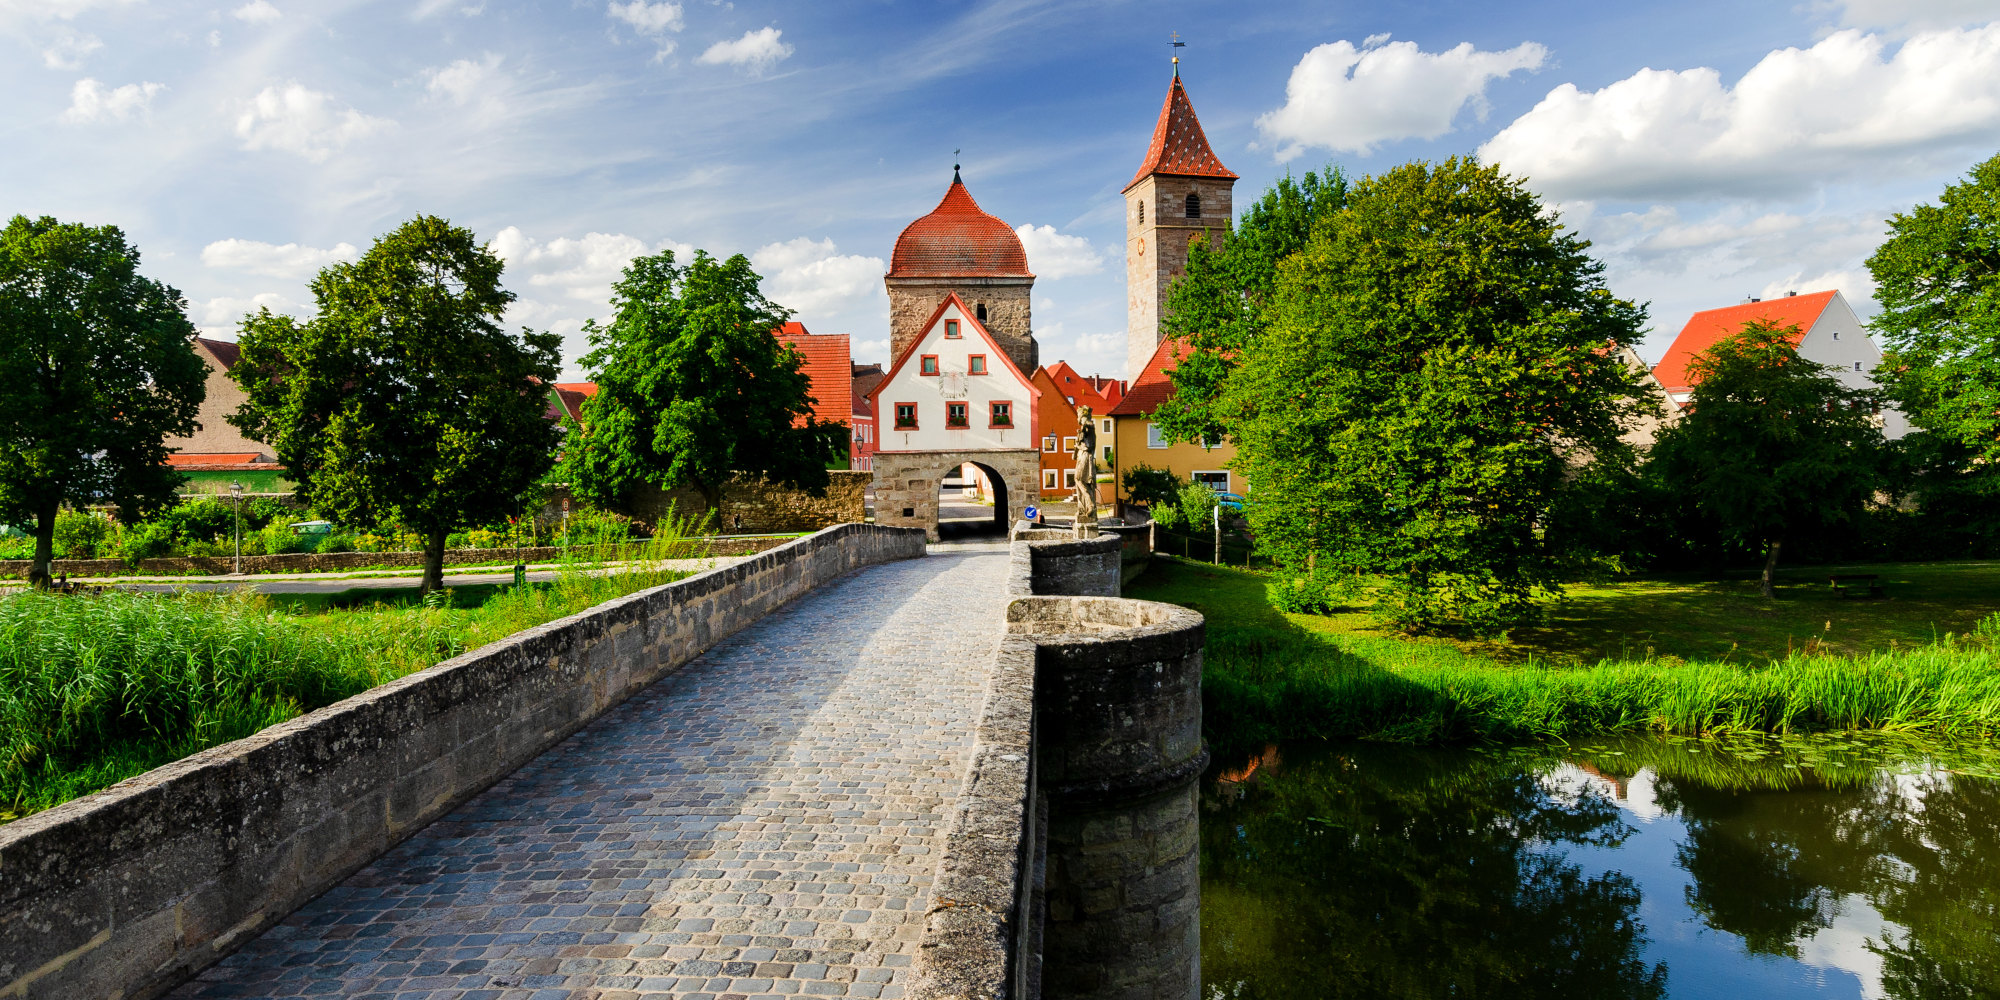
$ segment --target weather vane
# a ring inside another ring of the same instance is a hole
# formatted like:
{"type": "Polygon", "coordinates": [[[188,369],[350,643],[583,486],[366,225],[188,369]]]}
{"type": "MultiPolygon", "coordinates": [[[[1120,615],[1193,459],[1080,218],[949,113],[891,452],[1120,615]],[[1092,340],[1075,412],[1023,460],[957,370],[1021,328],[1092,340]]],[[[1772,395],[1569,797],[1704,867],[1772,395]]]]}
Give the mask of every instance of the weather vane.
{"type": "MultiPolygon", "coordinates": [[[[1179,40],[1178,31],[1171,33],[1171,39],[1170,44],[1172,48],[1176,50],[1186,46],[1186,43],[1179,40]]],[[[1174,67],[1174,75],[1178,78],[1178,68],[1179,58],[1176,51],[1172,59],[1174,67]]]]}

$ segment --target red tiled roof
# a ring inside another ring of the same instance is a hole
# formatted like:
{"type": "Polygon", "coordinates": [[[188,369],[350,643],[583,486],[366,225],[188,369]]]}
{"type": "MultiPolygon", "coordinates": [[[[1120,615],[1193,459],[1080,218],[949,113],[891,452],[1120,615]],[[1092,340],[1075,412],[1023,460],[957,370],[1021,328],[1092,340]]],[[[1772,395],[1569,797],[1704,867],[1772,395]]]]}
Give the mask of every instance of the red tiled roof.
{"type": "Polygon", "coordinates": [[[858,415],[872,415],[872,408],[867,401],[877,385],[886,378],[886,373],[880,364],[871,364],[867,365],[855,364],[852,369],[853,375],[851,386],[852,397],[855,401],[854,412],[858,415]]]}
{"type": "Polygon", "coordinates": [[[176,452],[168,454],[166,462],[167,466],[180,468],[215,466],[232,466],[258,464],[269,464],[272,460],[260,453],[196,453],[176,452]]]}
{"type": "Polygon", "coordinates": [[[811,335],[801,323],[789,322],[772,333],[779,339],[789,344],[805,357],[804,371],[810,380],[810,393],[815,400],[812,413],[822,421],[847,424],[852,416],[852,368],[848,334],[811,335]]]}
{"type": "Polygon", "coordinates": [[[194,343],[210,352],[225,371],[232,369],[240,359],[240,348],[236,343],[206,338],[196,337],[194,343]]]}
{"type": "Polygon", "coordinates": [[[1064,361],[1057,361],[1052,365],[1044,366],[1052,384],[1056,386],[1064,397],[1075,397],[1075,405],[1088,405],[1096,415],[1107,415],[1119,399],[1115,396],[1106,395],[1100,387],[1101,383],[1114,381],[1093,376],[1082,376],[1064,361]]]}
{"type": "Polygon", "coordinates": [[[1137,377],[1132,380],[1122,399],[1110,409],[1110,416],[1145,416],[1174,394],[1174,387],[1168,374],[1191,349],[1185,341],[1167,337],[1161,341],[1153,355],[1137,377]]]}
{"type": "Polygon", "coordinates": [[[584,381],[582,382],[554,383],[555,389],[579,393],[585,398],[595,397],[598,388],[594,382],[584,381]]]}
{"type": "Polygon", "coordinates": [[[1740,332],[1747,324],[1760,320],[1771,320],[1781,327],[1795,326],[1803,333],[1811,329],[1837,292],[1828,290],[1697,312],[1684,327],[1659,363],[1654,366],[1653,375],[1668,392],[1681,393],[1692,389],[1687,370],[1695,358],[1725,338],[1740,332]]]}
{"type": "Polygon", "coordinates": [[[1161,110],[1146,158],[1126,189],[1153,174],[1235,179],[1239,176],[1221,164],[1209,143],[1178,75],[1175,75],[1161,110]]]}
{"type": "Polygon", "coordinates": [[[1023,246],[1017,234],[1004,222],[980,209],[957,175],[936,209],[908,225],[896,240],[888,277],[1032,277],[1023,246]]]}

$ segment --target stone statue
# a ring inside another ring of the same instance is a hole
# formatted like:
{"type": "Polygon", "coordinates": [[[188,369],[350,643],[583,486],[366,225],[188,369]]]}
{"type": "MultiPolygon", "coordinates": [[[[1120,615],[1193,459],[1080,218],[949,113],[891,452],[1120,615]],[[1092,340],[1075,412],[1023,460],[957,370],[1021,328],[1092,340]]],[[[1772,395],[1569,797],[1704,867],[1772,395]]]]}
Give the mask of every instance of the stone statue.
{"type": "Polygon", "coordinates": [[[1091,409],[1085,404],[1077,408],[1078,433],[1075,458],[1076,496],[1076,523],[1080,527],[1087,522],[1094,526],[1098,509],[1094,455],[1096,448],[1096,431],[1091,409]]]}

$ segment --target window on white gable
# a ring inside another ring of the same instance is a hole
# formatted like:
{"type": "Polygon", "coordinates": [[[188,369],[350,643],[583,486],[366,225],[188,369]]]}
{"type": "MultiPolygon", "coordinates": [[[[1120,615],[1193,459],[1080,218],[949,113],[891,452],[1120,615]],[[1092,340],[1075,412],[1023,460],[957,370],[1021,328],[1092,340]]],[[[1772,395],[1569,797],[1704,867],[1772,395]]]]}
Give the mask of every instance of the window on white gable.
{"type": "Polygon", "coordinates": [[[958,320],[946,320],[944,336],[947,339],[961,339],[960,324],[958,320]]]}

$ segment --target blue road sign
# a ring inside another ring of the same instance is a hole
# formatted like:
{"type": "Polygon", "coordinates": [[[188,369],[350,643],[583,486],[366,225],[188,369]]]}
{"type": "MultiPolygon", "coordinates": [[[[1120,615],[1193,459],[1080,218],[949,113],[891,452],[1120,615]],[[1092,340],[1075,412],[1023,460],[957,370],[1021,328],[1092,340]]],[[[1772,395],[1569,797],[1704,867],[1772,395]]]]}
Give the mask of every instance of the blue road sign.
{"type": "Polygon", "coordinates": [[[1039,512],[1037,506],[1029,505],[1023,511],[1025,519],[1032,522],[1038,520],[1039,512]]]}

